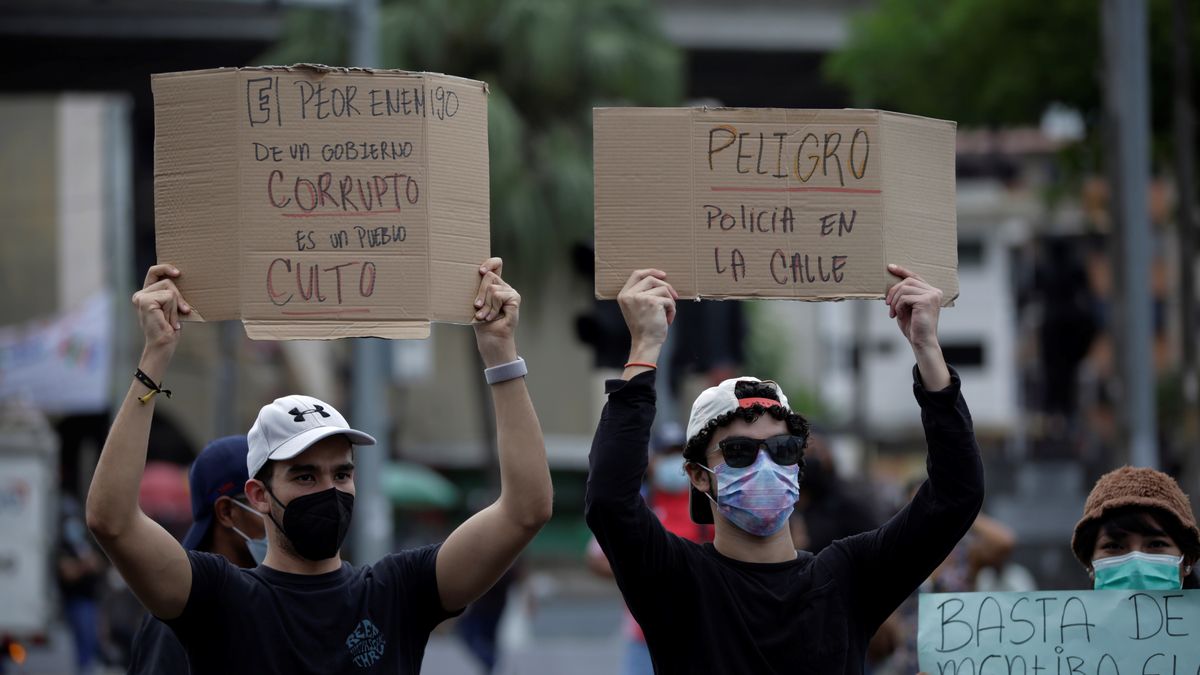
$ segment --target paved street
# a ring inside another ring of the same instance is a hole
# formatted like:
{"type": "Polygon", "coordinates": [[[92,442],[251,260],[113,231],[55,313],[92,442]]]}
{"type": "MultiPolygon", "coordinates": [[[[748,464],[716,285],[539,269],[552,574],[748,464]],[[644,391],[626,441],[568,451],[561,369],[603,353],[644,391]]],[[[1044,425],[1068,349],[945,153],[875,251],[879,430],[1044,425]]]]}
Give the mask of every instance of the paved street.
{"type": "MultiPolygon", "coordinates": [[[[623,605],[612,583],[597,580],[580,569],[563,573],[534,575],[520,592],[510,597],[510,609],[500,627],[501,660],[496,675],[608,675],[617,673],[623,648],[620,635],[623,605]],[[520,610],[531,606],[535,608],[532,613],[520,610]]],[[[428,675],[457,674],[484,675],[460,640],[443,631],[431,637],[422,672],[428,675]]]]}

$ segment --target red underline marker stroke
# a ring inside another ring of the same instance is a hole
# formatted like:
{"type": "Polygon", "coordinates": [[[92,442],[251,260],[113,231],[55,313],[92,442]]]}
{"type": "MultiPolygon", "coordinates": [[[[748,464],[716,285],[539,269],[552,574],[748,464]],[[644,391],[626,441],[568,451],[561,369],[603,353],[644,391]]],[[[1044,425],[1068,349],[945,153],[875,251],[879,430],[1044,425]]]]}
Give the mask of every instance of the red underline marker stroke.
{"type": "Polygon", "coordinates": [[[345,314],[368,313],[372,311],[367,308],[358,308],[356,309],[330,310],[304,311],[281,311],[281,314],[291,316],[339,316],[345,314]]]}
{"type": "Polygon", "coordinates": [[[305,213],[288,213],[280,214],[285,217],[292,218],[333,217],[358,217],[376,215],[396,214],[401,213],[401,209],[396,209],[392,210],[360,211],[311,212],[305,213]]]}
{"type": "Polygon", "coordinates": [[[862,194],[880,194],[882,190],[876,189],[846,188],[832,187],[789,187],[779,188],[757,187],[729,187],[713,186],[709,189],[714,192],[754,192],[775,193],[798,192],[839,193],[862,194]]]}

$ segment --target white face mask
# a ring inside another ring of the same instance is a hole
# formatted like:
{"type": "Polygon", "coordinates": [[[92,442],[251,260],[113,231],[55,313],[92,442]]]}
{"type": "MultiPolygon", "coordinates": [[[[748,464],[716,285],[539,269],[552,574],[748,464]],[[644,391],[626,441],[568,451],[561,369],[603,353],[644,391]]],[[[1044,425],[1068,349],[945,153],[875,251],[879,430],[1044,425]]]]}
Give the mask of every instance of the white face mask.
{"type": "MultiPolygon", "coordinates": [[[[234,526],[230,527],[245,540],[249,553],[257,564],[262,564],[267,554],[268,544],[268,540],[265,536],[260,539],[251,538],[234,526]]],[[[262,514],[256,511],[250,507],[233,498],[233,503],[246,510],[262,518],[262,514]]]]}

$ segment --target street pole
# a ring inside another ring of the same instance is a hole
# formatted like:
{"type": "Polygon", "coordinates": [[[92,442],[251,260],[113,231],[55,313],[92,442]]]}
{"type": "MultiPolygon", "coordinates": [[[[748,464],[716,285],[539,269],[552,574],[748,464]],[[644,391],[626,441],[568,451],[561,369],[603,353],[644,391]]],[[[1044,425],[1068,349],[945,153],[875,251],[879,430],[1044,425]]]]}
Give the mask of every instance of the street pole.
{"type": "Polygon", "coordinates": [[[214,438],[230,435],[236,432],[236,422],[238,347],[243,329],[239,322],[225,321],[218,326],[218,366],[216,372],[216,385],[214,393],[214,438]]]}
{"type": "Polygon", "coordinates": [[[1132,465],[1156,468],[1158,464],[1155,394],[1155,372],[1152,351],[1153,330],[1152,299],[1149,284],[1152,241],[1147,198],[1149,183],[1149,113],[1147,23],[1147,8],[1144,0],[1104,0],[1102,9],[1107,111],[1115,131],[1118,181],[1115,186],[1116,206],[1114,213],[1120,234],[1123,277],[1121,281],[1122,317],[1118,330],[1122,332],[1122,406],[1126,414],[1129,460],[1132,465]]]}
{"type": "Polygon", "coordinates": [[[1195,162],[1196,122],[1191,86],[1190,14],[1188,6],[1189,0],[1174,0],[1174,117],[1176,174],[1178,197],[1178,238],[1179,242],[1181,331],[1183,389],[1187,410],[1184,417],[1192,427],[1196,424],[1196,417],[1200,412],[1200,363],[1198,363],[1196,290],[1195,285],[1197,211],[1195,162]]]}
{"type": "Polygon", "coordinates": [[[1188,4],[1193,0],[1173,0],[1174,36],[1174,121],[1178,215],[1177,224],[1180,272],[1179,289],[1182,389],[1184,403],[1182,440],[1184,451],[1175,455],[1182,463],[1182,481],[1187,491],[1194,492],[1197,486],[1200,464],[1190,451],[1200,439],[1200,360],[1198,350],[1196,288],[1195,269],[1197,258],[1197,232],[1195,107],[1192,99],[1190,31],[1192,25],[1188,4]]]}
{"type": "MultiPolygon", "coordinates": [[[[352,527],[354,561],[358,564],[371,564],[391,552],[393,528],[391,506],[382,489],[382,472],[389,453],[391,427],[389,410],[390,341],[371,338],[358,338],[353,343],[352,425],[376,438],[377,444],[357,449],[355,460],[356,507],[352,527]]],[[[371,68],[379,66],[378,28],[379,0],[353,0],[349,8],[351,15],[349,35],[351,66],[371,68]]]]}

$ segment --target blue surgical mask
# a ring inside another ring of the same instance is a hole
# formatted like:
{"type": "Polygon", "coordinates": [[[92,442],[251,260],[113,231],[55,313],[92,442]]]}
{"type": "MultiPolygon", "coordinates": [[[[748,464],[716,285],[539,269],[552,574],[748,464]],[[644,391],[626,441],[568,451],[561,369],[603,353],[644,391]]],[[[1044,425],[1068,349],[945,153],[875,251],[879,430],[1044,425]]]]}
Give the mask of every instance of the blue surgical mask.
{"type": "Polygon", "coordinates": [[[717,487],[716,499],[708,495],[727,519],[742,530],[757,536],[764,537],[777,533],[788,521],[799,495],[798,485],[799,464],[783,466],[771,460],[767,452],[760,450],[754,463],[745,468],[732,468],[722,462],[713,469],[704,468],[714,474],[717,487]]]}
{"type": "MultiPolygon", "coordinates": [[[[250,537],[235,527],[231,526],[234,531],[245,540],[248,551],[254,560],[256,564],[262,564],[267,554],[268,544],[268,539],[265,537],[257,539],[250,537]]],[[[242,508],[262,518],[262,514],[248,506],[235,499],[234,498],[233,502],[242,508]]]]}
{"type": "Polygon", "coordinates": [[[653,485],[660,491],[673,494],[686,492],[691,484],[688,476],[684,469],[682,454],[677,453],[669,455],[665,455],[656,460],[653,475],[653,485]]]}
{"type": "Polygon", "coordinates": [[[1180,568],[1183,560],[1182,556],[1151,554],[1136,551],[1120,556],[1093,560],[1094,590],[1176,590],[1182,587],[1180,568]]]}

